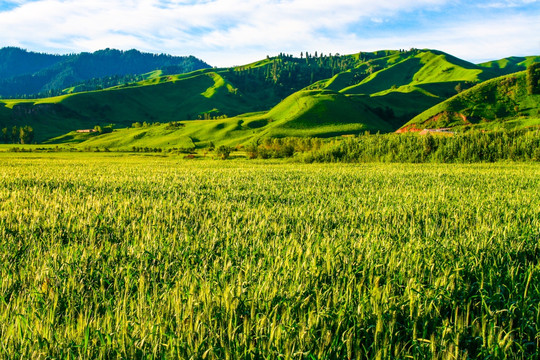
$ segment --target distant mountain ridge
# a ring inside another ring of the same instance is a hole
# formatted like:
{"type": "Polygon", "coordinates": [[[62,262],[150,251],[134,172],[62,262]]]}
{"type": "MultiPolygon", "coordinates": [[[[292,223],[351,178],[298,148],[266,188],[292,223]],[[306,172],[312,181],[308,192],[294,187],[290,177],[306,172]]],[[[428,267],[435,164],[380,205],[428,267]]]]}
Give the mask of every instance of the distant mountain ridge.
{"type": "Polygon", "coordinates": [[[135,80],[142,80],[141,75],[157,70],[168,70],[168,72],[181,73],[189,72],[210,67],[207,63],[192,56],[175,56],[160,54],[143,53],[136,50],[123,51],[112,49],[101,50],[91,53],[84,53],[65,55],[53,55],[31,52],[21,49],[12,47],[0,48],[0,98],[31,97],[39,94],[47,96],[59,95],[67,88],[92,80],[93,85],[82,86],[83,90],[96,89],[102,87],[108,87],[135,80]]]}
{"type": "Polygon", "coordinates": [[[0,79],[5,79],[22,75],[35,73],[39,71],[52,66],[66,59],[67,55],[55,55],[42,53],[30,52],[20,48],[12,47],[5,47],[0,49],[0,79]]]}

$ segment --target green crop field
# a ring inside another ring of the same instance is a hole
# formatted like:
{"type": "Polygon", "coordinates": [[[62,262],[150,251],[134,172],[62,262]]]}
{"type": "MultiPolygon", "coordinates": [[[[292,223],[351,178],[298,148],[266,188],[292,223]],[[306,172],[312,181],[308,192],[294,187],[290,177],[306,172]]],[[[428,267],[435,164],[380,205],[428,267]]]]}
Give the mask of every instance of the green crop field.
{"type": "Polygon", "coordinates": [[[540,343],[540,275],[539,252],[540,222],[540,164],[514,163],[461,165],[345,164],[306,165],[277,162],[186,160],[172,156],[140,156],[124,154],[0,153],[0,358],[162,359],[293,359],[430,358],[449,359],[482,358],[538,358],[540,343]]]}

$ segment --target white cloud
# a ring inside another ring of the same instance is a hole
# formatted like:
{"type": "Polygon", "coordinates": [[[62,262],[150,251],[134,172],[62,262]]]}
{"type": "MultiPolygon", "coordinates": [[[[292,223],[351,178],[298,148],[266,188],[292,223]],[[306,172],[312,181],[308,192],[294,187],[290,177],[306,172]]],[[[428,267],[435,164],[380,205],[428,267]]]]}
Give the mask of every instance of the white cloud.
{"type": "MultiPolygon", "coordinates": [[[[519,35],[512,31],[504,32],[495,20],[490,25],[478,19],[455,27],[440,22],[435,29],[422,29],[394,32],[387,30],[392,23],[405,20],[416,11],[439,10],[450,4],[456,4],[455,0],[322,0],[90,0],[14,0],[18,7],[0,13],[0,45],[20,46],[31,50],[61,52],[92,51],[108,47],[123,49],[135,48],[146,51],[171,53],[178,55],[193,54],[214,65],[221,66],[246,63],[281,51],[296,54],[304,50],[347,53],[385,48],[421,47],[425,44],[450,52],[456,49],[463,56],[476,56],[480,49],[493,54],[481,42],[488,38],[492,25],[499,36],[497,43],[487,40],[487,45],[516,51],[518,46],[524,46],[524,51],[532,48],[523,42],[531,42],[531,37],[522,36],[517,40],[510,37],[519,35]],[[375,26],[385,26],[384,35],[366,32],[362,26],[368,23],[375,26]]],[[[498,1],[507,4],[536,2],[536,0],[498,1]]],[[[537,25],[527,21],[534,31],[524,34],[539,34],[537,25]]],[[[527,18],[538,18],[538,14],[531,13],[527,18]]],[[[505,23],[507,27],[514,28],[516,24],[505,23]]]]}
{"type": "Polygon", "coordinates": [[[502,9],[507,8],[511,8],[529,5],[534,3],[538,3],[540,1],[538,0],[504,0],[502,1],[489,1],[485,3],[480,3],[479,7],[486,8],[497,8],[502,9]]]}
{"type": "Polygon", "coordinates": [[[540,55],[540,23],[536,14],[528,15],[510,15],[503,18],[493,17],[474,22],[451,22],[441,25],[420,37],[416,33],[402,34],[395,36],[372,38],[363,42],[363,46],[369,50],[375,50],[381,48],[381,44],[386,44],[388,48],[409,48],[413,43],[416,48],[428,48],[441,50],[461,58],[474,62],[480,62],[514,56],[540,55]]]}

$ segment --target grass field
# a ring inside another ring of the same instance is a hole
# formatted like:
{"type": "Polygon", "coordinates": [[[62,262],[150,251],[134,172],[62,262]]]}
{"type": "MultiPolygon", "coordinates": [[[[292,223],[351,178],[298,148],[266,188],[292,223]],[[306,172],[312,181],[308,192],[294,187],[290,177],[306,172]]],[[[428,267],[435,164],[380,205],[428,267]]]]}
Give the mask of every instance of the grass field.
{"type": "Polygon", "coordinates": [[[189,161],[171,157],[106,154],[0,154],[0,358],[91,358],[298,359],[423,358],[459,359],[472,358],[538,358],[540,335],[540,267],[538,259],[540,228],[540,166],[536,164],[429,165],[292,165],[275,162],[221,161],[189,161]]]}

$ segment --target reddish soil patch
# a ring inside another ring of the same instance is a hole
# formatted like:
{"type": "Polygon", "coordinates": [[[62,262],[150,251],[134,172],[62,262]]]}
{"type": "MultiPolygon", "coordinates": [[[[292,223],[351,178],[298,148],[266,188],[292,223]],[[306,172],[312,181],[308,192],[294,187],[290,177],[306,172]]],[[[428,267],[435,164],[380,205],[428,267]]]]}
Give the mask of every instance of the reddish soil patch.
{"type": "Polygon", "coordinates": [[[406,126],[397,130],[396,133],[400,133],[415,132],[420,132],[423,130],[416,127],[416,124],[413,124],[406,126]]]}
{"type": "Polygon", "coordinates": [[[430,118],[421,124],[423,129],[419,129],[416,124],[412,124],[404,127],[397,130],[396,133],[417,132],[421,132],[425,129],[437,129],[433,126],[441,119],[441,117],[445,116],[451,119],[458,117],[462,119],[464,125],[470,125],[471,123],[465,115],[460,113],[455,112],[451,113],[446,112],[442,112],[430,118]]]}

